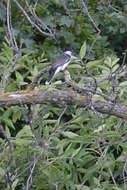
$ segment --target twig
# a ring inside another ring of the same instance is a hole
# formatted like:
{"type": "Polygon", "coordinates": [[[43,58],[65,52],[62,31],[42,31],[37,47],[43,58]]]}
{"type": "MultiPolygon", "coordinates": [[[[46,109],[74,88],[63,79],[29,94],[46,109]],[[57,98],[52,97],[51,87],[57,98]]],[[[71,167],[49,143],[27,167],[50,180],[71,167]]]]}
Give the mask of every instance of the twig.
{"type": "Polygon", "coordinates": [[[26,185],[25,190],[29,190],[33,182],[32,177],[32,175],[34,171],[36,165],[40,157],[40,155],[35,158],[34,159],[33,165],[31,169],[30,174],[27,180],[27,184],[26,185]]]}
{"type": "Polygon", "coordinates": [[[69,127],[71,123],[75,120],[82,116],[87,109],[89,107],[86,106],[81,112],[81,113],[77,115],[77,116],[66,122],[65,123],[63,126],[62,130],[65,131],[68,127],[68,125],[69,127]]]}
{"type": "Polygon", "coordinates": [[[36,12],[37,1],[38,2],[37,0],[33,9],[32,9],[29,4],[27,0],[25,0],[27,7],[31,14],[38,23],[38,24],[40,27],[40,29],[43,25],[45,29],[48,30],[51,35],[55,38],[55,36],[49,27],[43,22],[42,21],[37,15],[36,12]]]}
{"type": "Polygon", "coordinates": [[[67,15],[71,16],[70,11],[66,5],[66,4],[65,0],[60,0],[61,3],[65,10],[67,14],[67,15]]]}
{"type": "MultiPolygon", "coordinates": [[[[41,141],[39,136],[38,135],[36,130],[34,129],[33,124],[34,119],[33,112],[35,112],[34,107],[37,105],[33,105],[33,106],[33,111],[31,106],[32,106],[32,105],[29,105],[30,106],[29,111],[29,123],[31,130],[38,145],[39,146],[43,147],[42,146],[42,141],[41,141]]],[[[36,108],[35,107],[35,109],[36,109],[36,108]]]]}
{"type": "Polygon", "coordinates": [[[14,61],[10,68],[10,70],[7,75],[3,76],[2,81],[2,83],[1,92],[4,93],[7,83],[9,79],[14,71],[14,69],[16,65],[18,62],[18,58],[19,58],[21,54],[20,47],[19,49],[14,35],[14,34],[12,30],[11,22],[11,18],[10,5],[11,7],[10,2],[10,0],[8,0],[7,3],[7,22],[9,35],[10,41],[11,44],[16,53],[14,59],[14,61]]]}
{"type": "Polygon", "coordinates": [[[112,171],[110,167],[108,165],[108,169],[113,182],[117,190],[118,187],[114,177],[112,171]]]}
{"type": "Polygon", "coordinates": [[[7,83],[9,79],[14,71],[14,69],[16,65],[18,62],[18,60],[21,54],[21,51],[20,50],[16,53],[13,64],[11,66],[10,70],[6,76],[3,76],[2,81],[2,85],[1,92],[4,93],[7,83]]]}
{"type": "Polygon", "coordinates": [[[100,30],[97,26],[95,22],[90,14],[86,5],[84,1],[85,0],[80,0],[80,1],[88,16],[90,20],[97,32],[97,36],[93,41],[91,46],[87,55],[87,59],[86,57],[85,61],[83,65],[85,65],[85,69],[88,75],[93,78],[95,86],[94,92],[95,91],[96,93],[97,87],[97,82],[95,77],[88,71],[87,66],[85,63],[88,61],[90,53],[91,53],[91,51],[93,48],[99,36],[101,31],[100,30]]]}
{"type": "Polygon", "coordinates": [[[29,86],[30,89],[34,89],[36,86],[39,80],[45,72],[48,72],[51,68],[51,66],[49,66],[45,68],[40,71],[35,77],[32,82],[29,86]]]}
{"type": "Polygon", "coordinates": [[[6,175],[5,173],[7,181],[7,185],[9,185],[10,189],[11,190],[12,188],[12,184],[13,182],[10,175],[12,166],[13,166],[13,159],[14,161],[13,152],[14,150],[13,145],[7,136],[2,126],[0,124],[0,130],[3,136],[8,144],[10,153],[10,159],[8,163],[8,165],[6,171],[6,175]]]}
{"type": "MultiPolygon", "coordinates": [[[[101,156],[98,161],[98,164],[100,162],[102,158],[106,161],[108,161],[108,159],[106,155],[109,149],[110,145],[106,146],[107,147],[103,150],[105,151],[102,151],[102,145],[100,145],[99,148],[100,148],[100,152],[102,152],[101,156]]],[[[114,177],[111,169],[108,165],[107,167],[108,169],[113,182],[116,188],[118,188],[114,177]]]]}
{"type": "Polygon", "coordinates": [[[8,30],[9,34],[10,42],[12,46],[15,51],[18,51],[18,48],[16,40],[12,29],[11,20],[11,7],[10,0],[8,0],[7,3],[7,22],[8,30]]]}
{"type": "Polygon", "coordinates": [[[91,16],[85,3],[83,0],[80,0],[83,7],[87,13],[88,16],[93,25],[97,32],[100,32],[100,30],[97,26],[95,22],[91,16]]]}
{"type": "Polygon", "coordinates": [[[8,0],[7,3],[7,22],[8,30],[9,34],[10,42],[13,48],[17,53],[18,49],[18,48],[16,40],[12,29],[11,20],[11,10],[10,12],[11,8],[10,0],[8,0]]]}
{"type": "Polygon", "coordinates": [[[7,23],[8,29],[10,40],[10,42],[13,48],[15,47],[14,44],[13,39],[12,32],[10,24],[10,0],[8,0],[7,3],[7,23]]]}
{"type": "Polygon", "coordinates": [[[52,134],[51,133],[49,140],[48,138],[47,144],[50,144],[50,140],[51,140],[53,136],[55,136],[57,128],[59,124],[62,117],[67,109],[68,105],[67,107],[67,104],[61,113],[53,129],[52,134]]]}
{"type": "Polygon", "coordinates": [[[95,89],[89,89],[91,88],[89,87],[84,87],[78,84],[79,83],[72,82],[70,74],[68,70],[67,70],[63,73],[65,73],[65,79],[67,84],[72,86],[75,90],[81,93],[85,93],[83,92],[88,93],[90,93],[94,95],[95,94],[99,95],[106,99],[107,100],[113,102],[111,101],[115,101],[113,100],[108,96],[104,94],[103,93],[96,90],[94,90],[97,88],[97,84],[96,83],[95,89]]]}
{"type": "Polygon", "coordinates": [[[46,32],[43,31],[38,25],[33,22],[27,13],[19,3],[17,0],[13,0],[19,8],[23,13],[31,25],[36,28],[39,32],[46,36],[50,37],[54,37],[54,35],[50,33],[46,32]]]}

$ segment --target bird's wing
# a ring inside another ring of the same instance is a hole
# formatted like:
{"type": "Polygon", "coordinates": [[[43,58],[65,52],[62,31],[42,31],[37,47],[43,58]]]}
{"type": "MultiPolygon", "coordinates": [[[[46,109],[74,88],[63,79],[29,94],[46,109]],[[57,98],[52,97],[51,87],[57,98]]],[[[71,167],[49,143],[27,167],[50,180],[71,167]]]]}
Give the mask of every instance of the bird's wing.
{"type": "Polygon", "coordinates": [[[57,68],[58,67],[63,65],[71,60],[71,57],[70,56],[66,54],[63,54],[57,58],[54,64],[52,64],[52,68],[53,70],[57,68]]]}

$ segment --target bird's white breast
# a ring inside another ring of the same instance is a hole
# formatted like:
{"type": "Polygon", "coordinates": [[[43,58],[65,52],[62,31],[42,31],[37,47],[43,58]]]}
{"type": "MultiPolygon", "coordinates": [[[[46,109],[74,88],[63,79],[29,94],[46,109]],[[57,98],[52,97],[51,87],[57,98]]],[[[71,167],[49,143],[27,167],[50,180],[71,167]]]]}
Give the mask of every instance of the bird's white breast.
{"type": "Polygon", "coordinates": [[[69,62],[65,64],[61,67],[61,71],[66,70],[64,69],[68,66],[69,62]]]}

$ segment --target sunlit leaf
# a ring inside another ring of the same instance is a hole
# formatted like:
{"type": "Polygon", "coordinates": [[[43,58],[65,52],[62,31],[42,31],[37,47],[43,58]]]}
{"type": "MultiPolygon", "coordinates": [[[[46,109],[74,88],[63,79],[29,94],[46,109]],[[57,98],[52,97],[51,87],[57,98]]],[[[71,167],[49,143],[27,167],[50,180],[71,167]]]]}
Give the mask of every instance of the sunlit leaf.
{"type": "Polygon", "coordinates": [[[86,53],[86,40],[81,47],[80,50],[80,58],[83,59],[85,57],[86,53]]]}
{"type": "Polygon", "coordinates": [[[71,64],[67,67],[71,69],[83,69],[83,67],[81,65],[77,64],[71,64]]]}
{"type": "Polygon", "coordinates": [[[127,81],[124,81],[120,83],[119,86],[123,87],[121,86],[127,86],[127,81]]]}
{"type": "Polygon", "coordinates": [[[0,176],[4,176],[6,171],[2,168],[0,166],[0,176]]]}
{"type": "Polygon", "coordinates": [[[75,133],[71,132],[67,131],[69,132],[62,132],[62,135],[67,136],[65,137],[73,138],[77,136],[79,136],[75,133]]]}
{"type": "Polygon", "coordinates": [[[101,60],[96,60],[87,62],[87,67],[90,68],[96,67],[101,64],[103,64],[103,59],[99,59],[101,60]]]}

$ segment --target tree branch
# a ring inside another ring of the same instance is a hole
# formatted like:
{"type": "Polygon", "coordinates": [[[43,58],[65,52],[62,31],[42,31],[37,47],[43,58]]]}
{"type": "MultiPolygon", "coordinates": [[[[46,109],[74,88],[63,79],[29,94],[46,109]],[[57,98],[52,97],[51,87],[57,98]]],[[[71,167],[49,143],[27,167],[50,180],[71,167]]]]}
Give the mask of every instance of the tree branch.
{"type": "Polygon", "coordinates": [[[32,82],[29,86],[30,89],[34,89],[38,83],[38,82],[45,72],[48,72],[51,68],[51,66],[49,66],[47,67],[42,69],[35,77],[32,82]]]}
{"type": "Polygon", "coordinates": [[[11,1],[9,0],[7,2],[7,20],[8,32],[11,46],[12,46],[15,51],[13,52],[15,53],[13,63],[12,63],[8,72],[5,76],[4,74],[2,78],[2,83],[1,92],[4,93],[7,83],[9,79],[14,71],[16,65],[17,65],[19,57],[21,56],[21,49],[22,43],[19,48],[18,46],[15,38],[15,36],[12,28],[11,21],[11,1]]]}
{"type": "Polygon", "coordinates": [[[90,14],[86,5],[84,1],[85,0],[80,0],[81,3],[88,16],[88,17],[96,30],[96,31],[100,33],[100,30],[95,22],[90,14]]]}
{"type": "Polygon", "coordinates": [[[46,32],[41,29],[38,25],[33,22],[27,13],[19,3],[17,0],[13,0],[18,7],[23,13],[27,19],[30,24],[34,27],[41,33],[46,36],[50,37],[54,37],[55,36],[51,33],[46,32]]]}
{"type": "Polygon", "coordinates": [[[6,177],[6,184],[8,187],[8,184],[11,190],[12,188],[12,184],[13,182],[11,178],[11,173],[12,175],[11,170],[13,166],[14,156],[14,148],[12,143],[7,136],[2,125],[0,125],[0,131],[2,134],[5,140],[8,144],[10,153],[10,157],[8,163],[5,175],[6,177]]]}
{"type": "Polygon", "coordinates": [[[114,103],[107,101],[102,101],[98,99],[93,97],[91,98],[90,99],[88,95],[82,95],[74,91],[68,90],[52,90],[48,91],[44,90],[33,90],[27,89],[29,90],[13,92],[9,93],[0,94],[0,107],[5,107],[17,105],[28,104],[50,104],[63,106],[68,105],[75,105],[79,107],[85,107],[87,106],[90,110],[92,104],[92,108],[101,113],[112,115],[116,116],[120,118],[127,119],[127,106],[125,106],[119,103],[114,103]]]}

